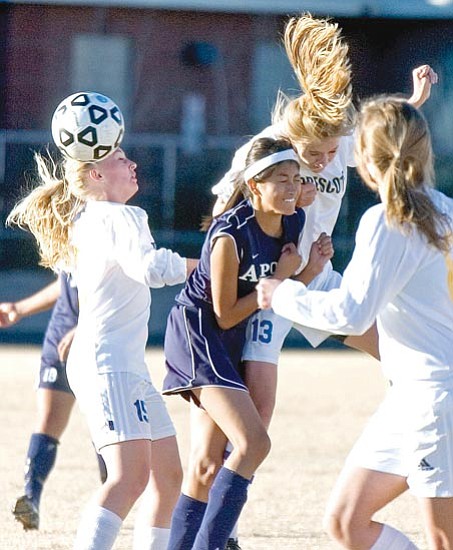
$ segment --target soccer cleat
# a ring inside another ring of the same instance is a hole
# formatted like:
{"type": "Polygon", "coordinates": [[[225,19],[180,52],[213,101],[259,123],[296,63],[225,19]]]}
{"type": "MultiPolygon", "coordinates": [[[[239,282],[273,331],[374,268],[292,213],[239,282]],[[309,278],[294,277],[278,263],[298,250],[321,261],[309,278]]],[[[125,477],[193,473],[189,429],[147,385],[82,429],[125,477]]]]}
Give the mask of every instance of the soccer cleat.
{"type": "Polygon", "coordinates": [[[24,495],[17,499],[12,509],[12,513],[17,521],[21,523],[25,531],[26,530],[35,530],[39,529],[39,510],[28,496],[24,495]]]}
{"type": "Polygon", "coordinates": [[[227,544],[225,550],[241,550],[241,548],[239,545],[238,540],[239,539],[229,538],[227,542],[227,544]]]}

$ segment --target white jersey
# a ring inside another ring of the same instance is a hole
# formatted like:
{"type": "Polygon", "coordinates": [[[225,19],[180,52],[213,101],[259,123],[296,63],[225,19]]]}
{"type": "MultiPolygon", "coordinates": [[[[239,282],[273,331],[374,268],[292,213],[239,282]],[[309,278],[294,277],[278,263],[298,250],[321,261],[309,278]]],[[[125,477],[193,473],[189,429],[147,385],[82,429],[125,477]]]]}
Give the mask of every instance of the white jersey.
{"type": "MultiPolygon", "coordinates": [[[[386,225],[384,207],[380,204],[371,208],[363,215],[356,236],[356,246],[351,261],[344,273],[340,287],[329,292],[309,291],[300,283],[289,280],[283,282],[274,293],[272,305],[275,312],[290,319],[294,322],[340,334],[362,334],[377,318],[381,361],[385,376],[395,382],[421,381],[453,388],[453,302],[449,295],[447,282],[448,272],[445,256],[427,242],[415,229],[404,235],[400,229],[386,225]]],[[[439,208],[453,220],[453,200],[434,189],[431,194],[439,208]]]]}
{"type": "Polygon", "coordinates": [[[151,299],[149,287],[159,287],[183,283],[186,277],[186,260],[170,250],[157,248],[148,226],[146,212],[140,208],[106,201],[90,201],[73,225],[72,242],[77,252],[74,276],[79,292],[80,311],[78,325],[68,362],[68,370],[77,377],[77,371],[94,367],[100,373],[128,371],[143,375],[148,373],[144,359],[151,299]]]}
{"type": "MultiPolygon", "coordinates": [[[[347,182],[347,166],[355,166],[354,155],[354,135],[340,137],[338,150],[332,161],[319,173],[315,173],[301,164],[301,177],[302,183],[315,183],[317,190],[317,195],[312,205],[304,207],[307,217],[301,241],[299,245],[299,252],[302,257],[301,270],[307,264],[312,243],[324,232],[331,236],[338,217],[343,197],[345,193],[347,182]]],[[[254,141],[259,138],[266,137],[278,139],[283,137],[281,127],[277,124],[268,127],[254,137],[237,151],[233,159],[231,168],[217,184],[212,188],[212,192],[225,201],[230,197],[234,189],[234,182],[238,174],[244,169],[247,155],[254,141]]]]}

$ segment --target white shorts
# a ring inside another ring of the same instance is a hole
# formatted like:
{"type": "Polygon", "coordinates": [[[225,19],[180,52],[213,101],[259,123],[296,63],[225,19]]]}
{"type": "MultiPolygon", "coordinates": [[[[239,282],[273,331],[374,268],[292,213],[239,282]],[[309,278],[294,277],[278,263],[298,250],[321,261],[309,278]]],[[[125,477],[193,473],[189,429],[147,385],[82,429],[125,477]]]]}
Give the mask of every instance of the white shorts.
{"type": "Polygon", "coordinates": [[[162,396],[154,387],[150,379],[133,373],[125,372],[114,372],[116,373],[97,374],[89,381],[85,380],[82,388],[73,388],[81,410],[86,418],[93,443],[98,451],[104,446],[124,441],[141,439],[158,440],[177,434],[162,396]]]}
{"type": "MultiPolygon", "coordinates": [[[[274,364],[278,364],[280,353],[286,337],[293,326],[304,336],[313,347],[316,347],[331,335],[331,333],[314,329],[300,325],[293,324],[293,322],[275,314],[272,310],[260,310],[249,319],[247,327],[246,340],[242,356],[242,360],[266,362],[274,364]]],[[[341,275],[333,270],[331,263],[329,262],[324,269],[310,284],[308,288],[311,290],[328,290],[339,287],[341,280],[341,275]]]]}
{"type": "Polygon", "coordinates": [[[276,314],[271,310],[260,310],[249,319],[246,332],[246,341],[243,349],[242,360],[266,362],[274,364],[278,363],[280,353],[285,339],[293,325],[292,321],[286,319],[276,314]]]}
{"type": "MultiPolygon", "coordinates": [[[[341,283],[342,277],[338,272],[334,271],[331,262],[329,262],[324,269],[308,286],[308,290],[315,290],[328,291],[334,288],[338,288],[341,283]]],[[[332,333],[297,324],[293,324],[294,328],[298,330],[306,339],[310,343],[313,348],[318,346],[329,337],[332,336],[332,333]]]]}
{"type": "Polygon", "coordinates": [[[406,477],[411,493],[418,497],[453,497],[453,392],[441,388],[419,389],[412,386],[411,390],[400,390],[392,387],[375,414],[371,417],[364,431],[352,449],[346,461],[347,466],[354,466],[406,477]]]}

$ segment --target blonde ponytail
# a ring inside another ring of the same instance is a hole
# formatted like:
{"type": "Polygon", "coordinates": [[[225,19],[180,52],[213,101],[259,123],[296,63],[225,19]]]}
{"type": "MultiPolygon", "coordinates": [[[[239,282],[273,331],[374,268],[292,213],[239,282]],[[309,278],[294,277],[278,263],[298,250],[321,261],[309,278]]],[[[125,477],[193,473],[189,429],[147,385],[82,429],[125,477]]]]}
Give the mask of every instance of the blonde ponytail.
{"type": "Polygon", "coordinates": [[[355,122],[355,112],[352,102],[351,69],[348,54],[348,46],[342,39],[338,25],[327,19],[317,19],[306,13],[298,18],[291,18],[286,25],[284,35],[284,43],[287,55],[304,95],[291,100],[283,95],[279,96],[274,112],[274,122],[282,121],[285,135],[292,141],[317,140],[344,135],[350,133],[355,122]]]}
{"type": "Polygon", "coordinates": [[[61,165],[56,164],[50,156],[46,159],[37,153],[35,159],[38,176],[37,186],[25,197],[16,204],[6,220],[8,226],[16,225],[22,229],[30,231],[36,239],[40,256],[40,264],[48,268],[55,269],[62,268],[69,269],[74,260],[74,252],[70,244],[70,227],[75,217],[85,204],[83,197],[83,176],[88,167],[88,163],[82,163],[75,161],[66,161],[61,165]]]}
{"type": "Polygon", "coordinates": [[[388,222],[405,230],[415,228],[426,238],[427,242],[444,254],[448,254],[451,250],[453,239],[451,223],[447,215],[442,212],[433,200],[430,190],[434,181],[433,156],[429,129],[423,115],[415,108],[399,97],[384,96],[371,99],[365,102],[361,109],[356,146],[357,168],[362,178],[368,186],[378,191],[385,206],[386,218],[388,222]]]}

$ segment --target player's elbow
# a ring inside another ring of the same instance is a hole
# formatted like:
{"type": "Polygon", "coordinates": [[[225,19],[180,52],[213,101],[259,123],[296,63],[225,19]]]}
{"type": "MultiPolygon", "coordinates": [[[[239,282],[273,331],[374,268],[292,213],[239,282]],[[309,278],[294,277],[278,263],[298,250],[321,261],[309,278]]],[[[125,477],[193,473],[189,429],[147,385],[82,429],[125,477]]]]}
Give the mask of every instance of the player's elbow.
{"type": "Polygon", "coordinates": [[[217,317],[217,323],[222,330],[228,330],[234,327],[237,323],[232,320],[223,318],[217,317]]]}
{"type": "Polygon", "coordinates": [[[233,328],[237,323],[237,321],[229,312],[225,311],[218,311],[220,312],[215,312],[215,315],[218,326],[223,330],[227,330],[233,328]]]}

